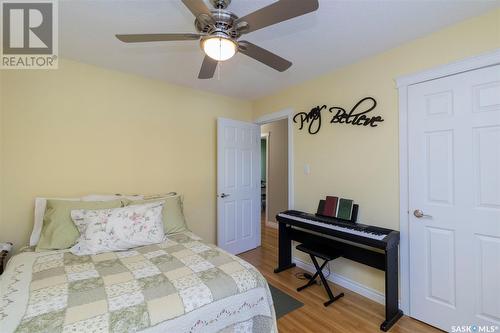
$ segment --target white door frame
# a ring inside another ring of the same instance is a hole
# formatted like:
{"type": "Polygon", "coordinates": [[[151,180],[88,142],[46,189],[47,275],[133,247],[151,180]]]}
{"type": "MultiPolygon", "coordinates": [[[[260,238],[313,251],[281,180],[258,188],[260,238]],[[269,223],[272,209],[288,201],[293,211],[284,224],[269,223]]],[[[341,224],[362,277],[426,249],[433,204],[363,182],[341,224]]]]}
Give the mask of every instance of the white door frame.
{"type": "Polygon", "coordinates": [[[410,301],[410,268],[409,243],[410,239],[409,234],[409,180],[408,139],[408,108],[407,99],[409,86],[427,81],[486,67],[500,64],[500,48],[490,52],[441,66],[409,75],[401,76],[395,79],[399,93],[399,160],[400,202],[400,275],[401,279],[400,290],[400,305],[402,309],[406,314],[411,316],[410,301]]]}
{"type": "MultiPolygon", "coordinates": [[[[287,119],[288,129],[288,209],[294,209],[294,160],[293,129],[293,109],[285,109],[280,111],[265,115],[258,118],[253,122],[257,124],[261,125],[273,122],[278,120],[287,119]]],[[[267,218],[267,212],[266,214],[266,220],[267,218]]]]}
{"type": "Polygon", "coordinates": [[[268,206],[269,208],[268,202],[269,188],[267,185],[267,180],[269,176],[269,149],[270,145],[269,142],[270,136],[270,132],[264,132],[266,133],[261,133],[261,139],[265,139],[266,143],[266,163],[265,167],[266,179],[265,202],[265,225],[269,227],[277,228],[277,224],[269,221],[269,214],[268,216],[269,211],[268,206]]]}

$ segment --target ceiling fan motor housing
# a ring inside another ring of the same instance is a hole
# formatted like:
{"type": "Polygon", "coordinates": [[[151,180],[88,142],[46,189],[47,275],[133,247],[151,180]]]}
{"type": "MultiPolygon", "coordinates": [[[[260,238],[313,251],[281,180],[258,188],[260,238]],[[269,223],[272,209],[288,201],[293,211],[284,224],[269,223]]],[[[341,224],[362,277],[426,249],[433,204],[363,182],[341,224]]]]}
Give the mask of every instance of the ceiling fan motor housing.
{"type": "Polygon", "coordinates": [[[231,12],[223,9],[217,10],[211,10],[213,20],[206,20],[201,16],[197,17],[195,21],[195,26],[198,32],[206,34],[212,34],[216,32],[223,32],[231,38],[235,39],[241,36],[246,26],[245,24],[236,24],[236,20],[238,19],[238,16],[231,12]]]}

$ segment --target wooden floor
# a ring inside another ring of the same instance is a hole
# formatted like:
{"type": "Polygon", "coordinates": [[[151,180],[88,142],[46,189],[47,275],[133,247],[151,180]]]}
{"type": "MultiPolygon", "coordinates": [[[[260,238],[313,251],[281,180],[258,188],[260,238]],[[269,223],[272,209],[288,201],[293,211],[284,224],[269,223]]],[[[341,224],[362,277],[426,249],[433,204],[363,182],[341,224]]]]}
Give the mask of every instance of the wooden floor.
{"type": "MultiPolygon", "coordinates": [[[[295,273],[305,271],[296,267],[277,274],[272,273],[277,264],[277,229],[267,227],[262,223],[262,246],[239,256],[257,267],[260,271],[271,284],[304,303],[304,306],[284,316],[278,320],[278,328],[280,332],[295,332],[299,333],[310,332],[354,332],[358,333],[380,332],[379,327],[384,318],[384,306],[332,283],[334,293],[344,292],[345,296],[326,308],[322,305],[327,296],[322,286],[314,285],[300,292],[296,292],[296,288],[306,283],[296,278],[295,273]]],[[[398,333],[441,332],[441,331],[404,315],[389,332],[398,333]]]]}

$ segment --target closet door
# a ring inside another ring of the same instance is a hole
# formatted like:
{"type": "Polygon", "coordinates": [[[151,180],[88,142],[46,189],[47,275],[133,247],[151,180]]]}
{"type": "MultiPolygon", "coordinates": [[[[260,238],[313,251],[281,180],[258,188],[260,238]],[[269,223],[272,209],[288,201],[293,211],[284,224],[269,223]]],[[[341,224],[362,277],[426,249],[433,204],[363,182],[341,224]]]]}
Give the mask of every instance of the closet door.
{"type": "Polygon", "coordinates": [[[409,132],[409,191],[410,223],[410,310],[411,316],[447,331],[453,330],[453,326],[500,326],[500,66],[493,66],[414,85],[408,88],[409,132]]]}

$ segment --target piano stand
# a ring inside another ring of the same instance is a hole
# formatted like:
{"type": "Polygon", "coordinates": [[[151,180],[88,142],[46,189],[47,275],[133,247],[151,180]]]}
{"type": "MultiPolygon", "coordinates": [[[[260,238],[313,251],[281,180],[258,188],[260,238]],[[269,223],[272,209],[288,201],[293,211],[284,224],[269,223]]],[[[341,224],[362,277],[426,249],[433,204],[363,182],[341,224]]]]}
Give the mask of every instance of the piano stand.
{"type": "Polygon", "coordinates": [[[290,268],[296,267],[296,264],[295,263],[291,263],[291,264],[283,266],[281,266],[277,268],[274,269],[274,273],[279,273],[290,268]]]}
{"type": "Polygon", "coordinates": [[[381,330],[385,332],[386,332],[403,316],[403,312],[400,310],[398,310],[396,314],[392,317],[387,320],[386,320],[381,324],[380,329],[381,330]]]}
{"type": "Polygon", "coordinates": [[[296,289],[298,292],[314,284],[317,277],[319,276],[326,291],[329,297],[328,301],[323,303],[325,307],[331,304],[338,299],[344,296],[344,293],[334,296],[326,279],[323,274],[323,269],[328,263],[330,261],[340,257],[340,254],[334,253],[324,253],[319,251],[315,248],[311,248],[304,244],[300,244],[295,248],[298,250],[309,254],[312,261],[316,269],[316,272],[308,282],[307,284],[296,289]],[[320,266],[317,261],[316,256],[324,260],[323,264],[320,266]]]}
{"type": "MultiPolygon", "coordinates": [[[[320,252],[332,255],[338,254],[344,258],[378,269],[385,273],[385,321],[381,324],[380,328],[383,332],[389,330],[403,314],[399,309],[398,298],[398,255],[399,233],[395,231],[391,231],[391,237],[384,241],[377,247],[377,242],[373,242],[365,244],[370,247],[376,247],[375,249],[357,246],[356,241],[351,238],[349,242],[345,242],[338,238],[344,236],[340,233],[326,230],[323,228],[317,227],[285,218],[281,218],[278,214],[277,219],[279,223],[279,248],[278,267],[274,270],[278,273],[295,266],[292,262],[292,241],[296,241],[304,244],[311,244],[311,248],[316,249],[321,249],[320,252]],[[321,233],[327,232],[338,239],[325,238],[321,233]],[[316,231],[316,234],[311,233],[306,230],[316,231]],[[292,225],[296,226],[303,229],[292,228],[292,225]]],[[[331,300],[335,300],[334,296],[329,294],[331,300]]],[[[358,243],[362,244],[363,238],[358,243]]],[[[324,286],[329,285],[324,281],[324,286]]],[[[322,268],[318,266],[317,270],[322,268]]]]}

